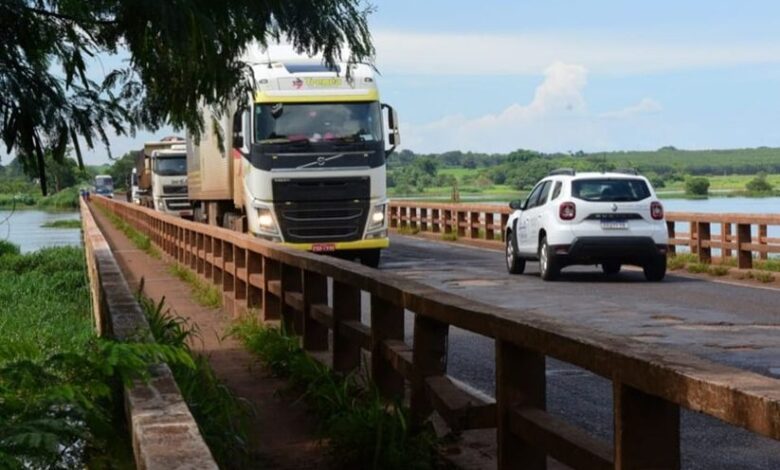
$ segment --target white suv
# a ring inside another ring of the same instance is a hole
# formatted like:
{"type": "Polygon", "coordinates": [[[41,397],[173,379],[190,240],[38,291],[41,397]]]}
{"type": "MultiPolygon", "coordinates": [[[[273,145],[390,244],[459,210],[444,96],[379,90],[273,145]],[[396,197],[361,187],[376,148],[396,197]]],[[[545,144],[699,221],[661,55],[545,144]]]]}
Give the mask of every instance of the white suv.
{"type": "Polygon", "coordinates": [[[648,180],[631,170],[606,173],[577,173],[570,169],[561,169],[552,172],[535,186],[526,200],[510,202],[510,207],[515,210],[509,217],[506,229],[506,262],[509,273],[518,274],[524,272],[526,260],[539,259],[542,280],[555,280],[564,266],[579,264],[600,264],[605,274],[619,273],[622,263],[641,266],[648,281],[660,281],[665,277],[668,237],[663,208],[648,180]]]}

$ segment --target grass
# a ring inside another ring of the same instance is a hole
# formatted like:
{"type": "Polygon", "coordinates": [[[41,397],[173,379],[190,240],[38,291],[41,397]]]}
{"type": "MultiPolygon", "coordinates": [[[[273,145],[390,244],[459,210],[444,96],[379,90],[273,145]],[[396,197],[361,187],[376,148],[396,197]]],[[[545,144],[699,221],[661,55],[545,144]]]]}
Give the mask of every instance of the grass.
{"type": "Polygon", "coordinates": [[[419,227],[403,226],[401,226],[397,228],[397,233],[401,235],[415,235],[417,234],[421,231],[419,227]]]}
{"type": "Polygon", "coordinates": [[[442,233],[441,238],[443,241],[447,241],[454,242],[458,240],[458,236],[456,232],[452,232],[448,233],[444,232],[446,233],[442,233]]]}
{"type": "Polygon", "coordinates": [[[754,267],[759,270],[774,272],[780,272],[780,259],[769,259],[767,260],[754,260],[754,267]]]}
{"type": "Polygon", "coordinates": [[[729,274],[730,270],[729,266],[719,265],[710,265],[707,271],[710,275],[717,277],[721,277],[729,274]]]}
{"type": "Polygon", "coordinates": [[[681,253],[675,255],[671,257],[667,260],[667,265],[668,269],[673,270],[677,270],[685,268],[689,263],[698,263],[698,258],[696,255],[689,253],[681,253]]]}
{"type": "Polygon", "coordinates": [[[216,287],[202,280],[190,269],[178,263],[169,266],[168,271],[171,274],[190,285],[193,291],[195,300],[201,305],[210,308],[218,308],[222,306],[222,296],[220,290],[216,287]]]}
{"type": "Polygon", "coordinates": [[[152,245],[150,238],[138,231],[125,221],[109,210],[101,206],[93,206],[98,208],[98,210],[110,220],[113,225],[129,238],[134,245],[138,248],[154,258],[160,259],[161,255],[158,249],[152,245]]]}
{"type": "Polygon", "coordinates": [[[749,277],[763,283],[770,283],[775,281],[775,277],[772,273],[764,271],[749,271],[749,277]]]}
{"type": "Polygon", "coordinates": [[[334,374],[325,366],[311,358],[300,348],[298,339],[287,335],[277,328],[261,326],[253,319],[244,319],[235,325],[233,332],[251,352],[259,356],[274,374],[288,378],[293,391],[297,391],[310,409],[319,419],[323,436],[334,468],[353,469],[434,469],[436,440],[432,432],[426,429],[414,429],[409,423],[408,410],[399,402],[387,402],[380,397],[376,389],[363,376],[352,374],[344,377],[334,374]]]}
{"type": "Polygon", "coordinates": [[[76,220],[70,219],[68,220],[61,220],[49,221],[40,226],[43,228],[69,229],[81,229],[81,220],[76,220]]]}
{"type": "Polygon", "coordinates": [[[699,274],[708,273],[710,265],[703,263],[695,262],[697,263],[689,263],[687,266],[687,272],[692,273],[699,274]]]}
{"type": "Polygon", "coordinates": [[[182,359],[172,349],[157,345],[118,343],[97,338],[94,333],[83,249],[73,247],[48,248],[29,254],[20,254],[18,248],[6,242],[0,242],[0,373],[0,468],[132,468],[132,452],[127,434],[119,386],[134,379],[148,377],[148,365],[163,360],[176,364],[182,359]]]}
{"type": "Polygon", "coordinates": [[[177,364],[171,365],[171,369],[184,398],[199,427],[201,433],[221,468],[230,469],[248,468],[251,463],[247,440],[248,418],[251,412],[250,405],[236,397],[215,374],[206,357],[193,353],[189,345],[199,337],[198,328],[186,319],[172,314],[166,306],[164,297],[158,304],[138,293],[138,298],[149,322],[152,333],[158,343],[176,348],[184,351],[195,366],[189,367],[177,364]]]}

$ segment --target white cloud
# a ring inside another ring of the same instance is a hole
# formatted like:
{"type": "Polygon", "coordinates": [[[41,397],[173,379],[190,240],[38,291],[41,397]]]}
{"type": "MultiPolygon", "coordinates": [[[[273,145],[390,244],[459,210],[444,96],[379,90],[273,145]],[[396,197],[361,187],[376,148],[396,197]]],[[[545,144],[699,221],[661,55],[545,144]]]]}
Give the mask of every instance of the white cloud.
{"type": "Polygon", "coordinates": [[[673,70],[764,63],[780,63],[780,41],[736,41],[717,38],[699,42],[657,39],[639,39],[634,35],[611,33],[586,33],[575,35],[559,32],[524,34],[467,34],[378,31],[373,33],[377,53],[377,66],[386,73],[447,75],[452,74],[474,75],[493,74],[535,74],[554,61],[582,64],[595,73],[633,74],[673,70]]]}
{"type": "Polygon", "coordinates": [[[589,113],[583,93],[587,84],[588,70],[583,66],[556,62],[545,69],[544,79],[536,89],[532,100],[527,104],[514,103],[499,113],[468,118],[461,114],[449,115],[435,121],[419,125],[403,123],[404,147],[423,152],[436,152],[454,149],[493,152],[504,152],[519,148],[527,148],[545,151],[600,150],[621,147],[624,134],[636,138],[637,129],[632,127],[636,117],[645,114],[659,113],[662,108],[660,103],[646,97],[638,103],[620,110],[599,114],[589,113]]]}
{"type": "Polygon", "coordinates": [[[628,118],[644,114],[652,114],[660,112],[663,108],[660,103],[650,98],[643,98],[640,102],[636,104],[617,111],[606,112],[599,115],[602,117],[607,118],[614,118],[619,119],[628,118]]]}

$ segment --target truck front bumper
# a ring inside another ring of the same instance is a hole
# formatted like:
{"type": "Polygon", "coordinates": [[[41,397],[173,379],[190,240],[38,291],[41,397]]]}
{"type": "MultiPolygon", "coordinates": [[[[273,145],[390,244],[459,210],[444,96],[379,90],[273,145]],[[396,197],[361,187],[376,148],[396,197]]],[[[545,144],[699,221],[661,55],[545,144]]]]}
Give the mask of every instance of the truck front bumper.
{"type": "Polygon", "coordinates": [[[370,239],[344,242],[324,243],[282,243],[283,246],[289,247],[305,251],[322,252],[344,251],[351,250],[381,249],[389,247],[389,238],[376,238],[370,239]]]}

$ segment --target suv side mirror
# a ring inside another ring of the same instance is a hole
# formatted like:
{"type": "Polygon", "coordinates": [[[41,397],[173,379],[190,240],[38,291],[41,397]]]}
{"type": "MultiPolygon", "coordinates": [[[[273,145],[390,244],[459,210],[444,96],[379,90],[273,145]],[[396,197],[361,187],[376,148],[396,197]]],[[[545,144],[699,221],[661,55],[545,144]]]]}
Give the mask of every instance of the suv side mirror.
{"type": "Polygon", "coordinates": [[[514,210],[524,210],[527,200],[514,200],[509,203],[509,207],[514,210]]]}

